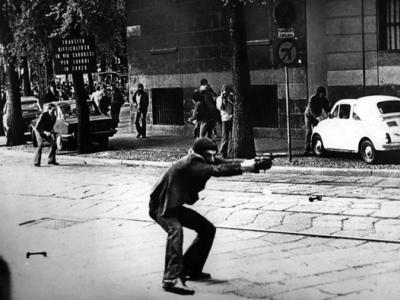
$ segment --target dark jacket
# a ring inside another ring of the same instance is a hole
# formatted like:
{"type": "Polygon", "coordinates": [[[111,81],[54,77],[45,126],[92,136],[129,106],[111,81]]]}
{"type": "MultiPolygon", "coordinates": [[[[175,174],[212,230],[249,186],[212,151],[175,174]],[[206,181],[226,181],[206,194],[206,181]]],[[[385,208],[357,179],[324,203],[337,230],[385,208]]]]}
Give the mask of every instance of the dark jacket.
{"type": "Polygon", "coordinates": [[[310,119],[312,123],[318,123],[317,118],[321,116],[322,110],[323,108],[327,114],[329,111],[329,103],[328,99],[324,97],[320,97],[316,95],[315,95],[311,97],[307,107],[305,111],[305,115],[310,119]]]}
{"type": "MultiPolygon", "coordinates": [[[[140,105],[138,106],[137,111],[143,113],[147,113],[149,103],[149,99],[148,94],[144,91],[140,92],[142,93],[140,101],[140,105]]],[[[140,91],[136,91],[134,94],[132,99],[134,103],[138,104],[136,101],[136,97],[139,92],[140,91]]]]}
{"type": "Polygon", "coordinates": [[[56,101],[60,100],[58,98],[57,91],[54,92],[57,94],[52,93],[49,89],[48,91],[45,95],[43,99],[43,103],[48,103],[56,101]]]}
{"type": "Polygon", "coordinates": [[[111,100],[110,98],[110,103],[112,107],[120,107],[123,105],[124,101],[123,96],[119,89],[116,87],[111,90],[110,94],[111,100]]]}
{"type": "Polygon", "coordinates": [[[45,131],[51,132],[52,130],[53,132],[53,128],[56,121],[56,116],[53,116],[49,114],[50,113],[46,111],[41,114],[38,121],[36,125],[36,130],[38,130],[41,134],[45,131]]]}
{"type": "Polygon", "coordinates": [[[178,206],[185,204],[194,204],[199,198],[198,193],[204,189],[207,182],[211,176],[217,177],[238,175],[242,174],[240,163],[223,163],[216,165],[212,165],[206,162],[204,158],[196,153],[192,153],[180,159],[170,167],[154,187],[150,195],[150,201],[149,205],[150,215],[153,217],[158,214],[162,216],[169,210],[178,206]]]}

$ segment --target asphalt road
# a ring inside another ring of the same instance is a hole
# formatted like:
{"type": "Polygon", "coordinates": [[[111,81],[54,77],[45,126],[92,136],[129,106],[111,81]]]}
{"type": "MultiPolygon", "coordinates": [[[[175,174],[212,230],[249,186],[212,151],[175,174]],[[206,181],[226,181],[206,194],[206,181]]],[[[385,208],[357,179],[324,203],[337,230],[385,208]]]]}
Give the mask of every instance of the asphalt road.
{"type": "MultiPolygon", "coordinates": [[[[217,235],[205,270],[212,273],[213,281],[190,283],[197,290],[194,299],[398,299],[400,274],[400,179],[395,178],[306,175],[267,173],[212,179],[194,207],[217,226],[217,235]],[[309,196],[322,195],[322,200],[309,201],[309,196]]],[[[0,160],[0,184],[2,191],[0,206],[0,253],[8,263],[12,274],[13,299],[175,299],[180,297],[164,292],[160,287],[164,261],[165,233],[148,218],[147,211],[148,194],[152,186],[165,169],[160,168],[97,165],[60,156],[60,166],[33,167],[31,154],[19,155],[3,151],[0,160]],[[47,255],[38,254],[27,257],[27,252],[43,252],[47,255]]],[[[186,231],[184,247],[188,246],[195,234],[186,231]]]]}

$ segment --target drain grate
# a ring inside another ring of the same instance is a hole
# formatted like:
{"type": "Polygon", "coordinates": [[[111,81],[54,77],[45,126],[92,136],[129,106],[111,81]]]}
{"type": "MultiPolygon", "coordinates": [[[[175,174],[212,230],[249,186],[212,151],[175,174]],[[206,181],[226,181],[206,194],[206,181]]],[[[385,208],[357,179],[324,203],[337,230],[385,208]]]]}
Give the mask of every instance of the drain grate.
{"type": "Polygon", "coordinates": [[[33,220],[25,222],[18,224],[21,226],[25,226],[29,227],[36,226],[43,228],[50,229],[58,230],[59,229],[70,227],[77,224],[83,223],[83,221],[71,220],[63,219],[47,218],[43,218],[38,220],[33,220]]]}

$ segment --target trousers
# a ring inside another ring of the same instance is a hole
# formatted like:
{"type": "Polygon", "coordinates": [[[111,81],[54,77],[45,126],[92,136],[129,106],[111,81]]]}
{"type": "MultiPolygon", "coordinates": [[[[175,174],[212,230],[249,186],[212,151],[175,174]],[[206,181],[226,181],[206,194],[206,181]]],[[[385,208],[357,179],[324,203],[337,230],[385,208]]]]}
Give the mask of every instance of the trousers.
{"type": "Polygon", "coordinates": [[[147,112],[137,112],[136,115],[135,122],[137,133],[141,135],[142,137],[146,137],[146,116],[147,112]]]}
{"type": "Polygon", "coordinates": [[[232,119],[227,121],[222,121],[222,130],[221,139],[220,152],[223,158],[227,158],[228,157],[228,153],[230,142],[231,144],[232,128],[232,119]]]}
{"type": "Polygon", "coordinates": [[[198,274],[202,272],[204,266],[212,246],[216,230],[215,226],[204,217],[195,211],[184,206],[180,206],[173,209],[164,216],[152,216],[155,220],[167,233],[167,240],[165,258],[165,266],[163,280],[171,280],[182,277],[186,274],[198,274]],[[183,255],[183,226],[197,232],[197,236],[183,255]]]}
{"type": "Polygon", "coordinates": [[[51,148],[48,158],[50,163],[51,162],[55,162],[56,160],[56,150],[57,148],[55,140],[52,135],[48,136],[42,135],[35,128],[35,136],[37,140],[37,145],[38,145],[37,149],[35,153],[34,162],[35,164],[40,165],[41,161],[42,150],[44,146],[44,142],[46,141],[50,144],[51,148]]]}

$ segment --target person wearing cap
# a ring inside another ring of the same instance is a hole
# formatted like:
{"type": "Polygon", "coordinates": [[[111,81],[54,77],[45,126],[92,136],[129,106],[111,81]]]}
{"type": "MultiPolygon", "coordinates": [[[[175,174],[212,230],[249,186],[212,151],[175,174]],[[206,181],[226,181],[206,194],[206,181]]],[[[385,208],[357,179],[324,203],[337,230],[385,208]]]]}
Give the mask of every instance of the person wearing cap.
{"type": "Polygon", "coordinates": [[[186,285],[185,280],[203,280],[211,278],[210,274],[204,273],[203,269],[213,242],[216,230],[215,226],[203,216],[186,206],[194,204],[199,198],[198,193],[204,189],[207,182],[212,176],[217,177],[238,175],[255,170],[256,163],[254,159],[244,160],[238,162],[216,159],[217,145],[211,139],[203,137],[195,141],[192,148],[187,155],[176,162],[167,170],[155,185],[150,195],[149,210],[150,217],[158,223],[168,234],[165,260],[165,267],[162,285],[165,291],[182,294],[194,294],[194,290],[186,285]],[[198,232],[197,236],[183,255],[183,226],[198,232]]]}

